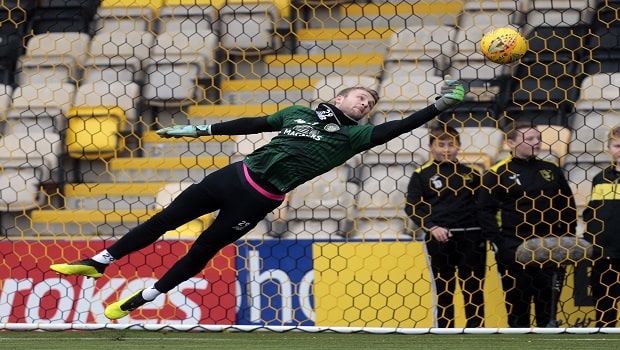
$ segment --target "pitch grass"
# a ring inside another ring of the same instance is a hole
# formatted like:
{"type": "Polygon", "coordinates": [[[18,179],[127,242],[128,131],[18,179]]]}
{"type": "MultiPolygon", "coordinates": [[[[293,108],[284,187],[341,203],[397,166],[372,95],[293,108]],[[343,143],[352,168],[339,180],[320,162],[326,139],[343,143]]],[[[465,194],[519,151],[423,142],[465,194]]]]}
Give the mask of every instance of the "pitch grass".
{"type": "Polygon", "coordinates": [[[245,333],[241,332],[221,333],[197,332],[193,333],[120,330],[103,330],[99,331],[22,332],[5,331],[0,332],[0,349],[21,350],[70,350],[93,349],[101,350],[146,349],[152,350],[165,349],[183,350],[192,349],[236,350],[241,349],[267,349],[271,350],[292,349],[296,350],[317,349],[360,350],[365,349],[396,350],[411,349],[472,350],[495,349],[522,350],[533,349],[552,350],[559,349],[566,350],[577,349],[600,350],[620,349],[620,334],[559,334],[549,335],[539,334],[441,335],[432,334],[416,335],[388,334],[347,334],[288,332],[284,333],[258,332],[245,333]]]}

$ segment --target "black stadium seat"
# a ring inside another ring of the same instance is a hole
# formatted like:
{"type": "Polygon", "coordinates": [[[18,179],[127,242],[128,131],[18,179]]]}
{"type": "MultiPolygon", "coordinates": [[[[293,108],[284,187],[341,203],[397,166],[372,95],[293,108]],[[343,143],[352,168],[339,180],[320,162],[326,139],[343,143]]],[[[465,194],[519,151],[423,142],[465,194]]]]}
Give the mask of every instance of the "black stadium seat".
{"type": "Polygon", "coordinates": [[[90,24],[102,0],[68,0],[64,1],[58,0],[42,0],[39,4],[35,11],[35,14],[32,23],[34,34],[39,34],[49,32],[80,32],[89,33],[90,24]]]}

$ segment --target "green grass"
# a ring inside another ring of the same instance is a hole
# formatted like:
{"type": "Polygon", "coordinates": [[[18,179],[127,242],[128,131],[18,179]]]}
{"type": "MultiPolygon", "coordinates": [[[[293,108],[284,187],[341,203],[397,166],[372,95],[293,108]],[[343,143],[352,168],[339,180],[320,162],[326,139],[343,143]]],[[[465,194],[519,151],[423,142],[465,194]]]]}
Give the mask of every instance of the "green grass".
{"type": "Polygon", "coordinates": [[[442,335],[431,334],[417,335],[389,334],[369,334],[365,333],[353,334],[319,333],[287,332],[283,333],[265,332],[219,332],[215,333],[205,332],[165,332],[118,330],[103,330],[99,331],[21,332],[8,331],[0,332],[0,349],[22,350],[70,350],[93,349],[101,350],[146,349],[172,349],[176,350],[199,349],[231,350],[244,349],[267,349],[271,350],[290,349],[300,350],[315,349],[361,350],[366,349],[397,350],[410,349],[456,349],[460,350],[509,349],[579,350],[616,349],[620,348],[620,334],[556,334],[552,335],[536,334],[442,335]]]}

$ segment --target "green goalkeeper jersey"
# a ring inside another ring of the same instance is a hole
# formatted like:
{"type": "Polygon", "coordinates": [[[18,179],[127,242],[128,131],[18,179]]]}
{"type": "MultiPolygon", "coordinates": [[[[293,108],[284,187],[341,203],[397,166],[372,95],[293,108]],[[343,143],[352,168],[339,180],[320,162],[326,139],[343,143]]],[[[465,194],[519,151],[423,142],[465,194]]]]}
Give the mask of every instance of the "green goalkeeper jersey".
{"type": "Polygon", "coordinates": [[[245,158],[244,163],[254,172],[260,174],[262,178],[286,193],[303,183],[320,175],[345,162],[356,154],[375,146],[371,141],[372,125],[340,125],[335,118],[326,117],[309,108],[301,106],[292,106],[281,110],[268,117],[269,124],[281,131],[268,144],[256,150],[245,158]]]}

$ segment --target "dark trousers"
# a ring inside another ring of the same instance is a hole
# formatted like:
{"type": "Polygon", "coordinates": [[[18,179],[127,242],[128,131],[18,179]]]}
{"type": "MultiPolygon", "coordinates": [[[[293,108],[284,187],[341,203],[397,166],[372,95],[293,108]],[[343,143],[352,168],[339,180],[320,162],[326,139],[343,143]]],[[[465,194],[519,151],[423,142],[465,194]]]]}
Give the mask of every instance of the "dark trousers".
{"type": "Polygon", "coordinates": [[[481,237],[479,229],[472,231],[453,233],[453,237],[446,243],[441,243],[427,237],[427,248],[430,258],[437,298],[437,326],[443,328],[454,327],[454,293],[457,281],[464,296],[464,304],[467,328],[484,327],[484,296],[483,287],[486,268],[486,242],[481,237]]]}
{"type": "Polygon", "coordinates": [[[524,268],[523,265],[515,260],[514,250],[504,251],[498,252],[498,268],[501,275],[502,286],[505,293],[505,300],[508,317],[508,327],[527,328],[531,327],[530,317],[531,313],[531,303],[534,302],[535,310],[536,327],[547,327],[556,316],[553,312],[553,302],[555,302],[552,289],[554,281],[555,268],[542,268],[532,267],[524,268]]]}
{"type": "Polygon", "coordinates": [[[213,222],[195,241],[186,255],[176,262],[155,285],[156,289],[165,293],[200,272],[217,252],[227,245],[234,242],[250,231],[270,212],[277,208],[282,202],[264,197],[251,187],[244,178],[241,163],[235,163],[208,175],[199,183],[191,185],[160,212],[130,231],[106,250],[117,260],[130,253],[144,248],[153,243],[165,233],[205,214],[220,210],[213,222]]]}
{"type": "Polygon", "coordinates": [[[592,290],[592,294],[595,301],[596,319],[596,327],[615,327],[618,319],[618,301],[620,298],[620,260],[614,260],[600,259],[593,264],[590,280],[592,290]]]}

